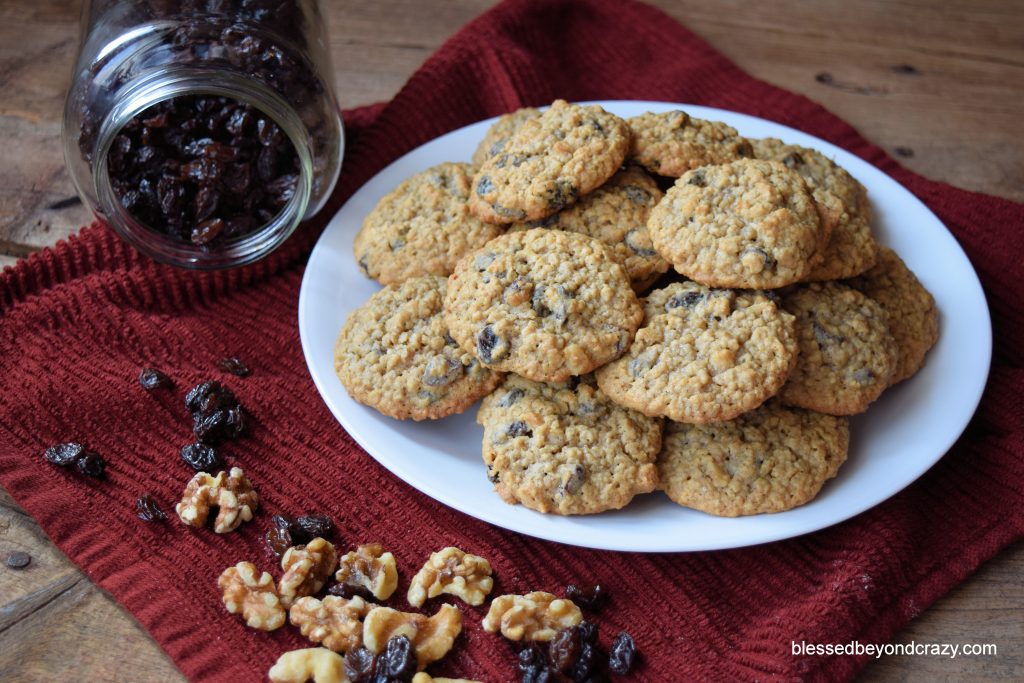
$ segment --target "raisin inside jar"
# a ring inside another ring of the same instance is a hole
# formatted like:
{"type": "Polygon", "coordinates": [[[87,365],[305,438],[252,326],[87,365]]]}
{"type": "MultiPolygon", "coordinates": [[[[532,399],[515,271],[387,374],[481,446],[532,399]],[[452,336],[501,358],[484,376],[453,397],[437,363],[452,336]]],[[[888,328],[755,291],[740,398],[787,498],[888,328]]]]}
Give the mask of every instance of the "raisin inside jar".
{"type": "Polygon", "coordinates": [[[246,103],[220,96],[186,95],[159,102],[130,120],[115,138],[108,154],[108,169],[115,196],[135,220],[169,236],[205,248],[215,248],[226,240],[249,234],[271,221],[295,194],[299,175],[299,161],[295,148],[279,127],[259,110],[246,103]]]}

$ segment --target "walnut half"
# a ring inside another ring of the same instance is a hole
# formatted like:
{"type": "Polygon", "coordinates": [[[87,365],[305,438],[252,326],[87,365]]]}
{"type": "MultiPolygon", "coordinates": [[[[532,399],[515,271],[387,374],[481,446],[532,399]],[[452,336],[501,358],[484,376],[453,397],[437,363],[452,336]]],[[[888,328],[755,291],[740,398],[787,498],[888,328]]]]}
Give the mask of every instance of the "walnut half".
{"type": "Polygon", "coordinates": [[[282,557],[281,566],[284,572],[280,580],[278,589],[284,607],[289,607],[299,598],[315,594],[323,587],[334,568],[337,559],[336,550],[330,542],[318,537],[306,544],[289,548],[282,557]]]}
{"type": "Polygon", "coordinates": [[[383,551],[381,544],[373,543],[359,546],[356,551],[349,552],[342,556],[335,577],[338,582],[349,586],[366,588],[377,600],[387,600],[397,588],[398,579],[396,563],[392,553],[383,551]]]}
{"type": "Polygon", "coordinates": [[[274,630],[285,624],[285,611],[278,596],[272,577],[266,572],[259,574],[254,564],[247,562],[240,562],[235,566],[227,568],[219,577],[218,584],[223,592],[223,602],[228,612],[234,614],[241,614],[250,628],[267,631],[274,630]]]}
{"type": "Polygon", "coordinates": [[[447,547],[432,554],[426,563],[413,578],[407,596],[409,604],[415,607],[422,607],[426,599],[435,597],[443,593],[455,595],[471,605],[480,606],[493,587],[492,571],[489,562],[480,556],[468,554],[456,547],[447,547]]]}
{"type": "Polygon", "coordinates": [[[289,618],[292,624],[299,627],[302,634],[314,643],[321,644],[333,651],[344,652],[360,647],[362,643],[363,625],[361,619],[376,606],[366,603],[359,595],[349,600],[335,596],[327,596],[322,601],[312,597],[303,597],[295,601],[290,609],[289,618]]]}
{"type": "Polygon", "coordinates": [[[243,522],[251,520],[258,505],[258,496],[241,468],[234,467],[229,473],[221,472],[214,476],[204,472],[197,473],[189,482],[184,490],[182,500],[176,506],[176,511],[181,521],[187,525],[198,528],[205,526],[212,508],[218,506],[218,513],[214,522],[214,532],[225,533],[236,530],[243,522]]]}
{"type": "Polygon", "coordinates": [[[348,683],[349,678],[345,675],[343,658],[338,654],[326,648],[306,648],[283,653],[269,671],[268,676],[272,683],[305,683],[311,679],[315,683],[348,683]]]}
{"type": "Polygon", "coordinates": [[[382,652],[387,642],[392,638],[401,635],[408,637],[416,650],[419,670],[440,659],[452,648],[455,639],[462,630],[461,613],[456,607],[444,604],[436,614],[429,618],[421,614],[401,612],[387,607],[378,607],[371,610],[364,619],[363,628],[363,642],[365,647],[375,654],[382,652]]]}
{"type": "Polygon", "coordinates": [[[500,631],[509,640],[550,641],[559,630],[579,624],[582,620],[582,612],[571,600],[561,599],[547,592],[533,592],[525,595],[503,595],[494,599],[483,622],[484,630],[490,632],[500,631]]]}

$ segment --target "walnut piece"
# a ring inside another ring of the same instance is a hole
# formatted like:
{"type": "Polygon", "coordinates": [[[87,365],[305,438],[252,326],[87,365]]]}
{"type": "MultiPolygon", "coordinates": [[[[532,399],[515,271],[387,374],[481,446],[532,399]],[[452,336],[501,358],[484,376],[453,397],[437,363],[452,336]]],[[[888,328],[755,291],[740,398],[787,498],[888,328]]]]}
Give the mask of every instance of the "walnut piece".
{"type": "Polygon", "coordinates": [[[363,629],[362,618],[376,606],[365,602],[361,597],[356,596],[349,600],[335,596],[327,596],[322,601],[312,597],[303,597],[296,600],[289,610],[290,623],[299,627],[302,634],[314,643],[321,644],[333,651],[344,652],[361,646],[363,629]]]}
{"type": "Polygon", "coordinates": [[[308,544],[295,546],[288,549],[282,558],[281,565],[283,572],[278,587],[283,605],[290,608],[294,601],[301,597],[313,595],[321,589],[333,570],[337,560],[336,550],[330,542],[318,537],[311,540],[308,544]]]}
{"type": "Polygon", "coordinates": [[[340,655],[326,648],[317,648],[299,649],[283,653],[269,671],[268,676],[272,683],[305,683],[311,679],[315,683],[348,683],[349,680],[344,671],[344,660],[340,655]]]}
{"type": "Polygon", "coordinates": [[[455,595],[471,605],[480,606],[493,587],[492,571],[489,562],[480,556],[468,554],[456,547],[447,547],[432,554],[426,563],[413,578],[407,596],[408,603],[415,607],[422,607],[426,599],[435,597],[443,593],[455,595]]]}
{"type": "Polygon", "coordinates": [[[366,588],[377,600],[387,600],[397,588],[398,578],[395,559],[391,552],[384,552],[380,544],[374,543],[359,546],[356,551],[346,553],[340,560],[340,565],[335,577],[338,582],[352,586],[366,588]]]}
{"type": "Polygon", "coordinates": [[[226,533],[237,529],[243,522],[251,520],[258,505],[258,496],[242,470],[236,467],[231,469],[229,473],[221,472],[214,476],[204,472],[197,473],[189,482],[184,490],[181,502],[176,505],[176,512],[183,523],[192,527],[201,528],[205,526],[212,507],[218,507],[218,513],[214,522],[214,532],[219,533],[226,533]]]}
{"type": "Polygon", "coordinates": [[[409,638],[416,650],[419,670],[440,659],[452,648],[455,639],[462,630],[461,613],[456,607],[445,604],[431,617],[416,613],[401,612],[387,607],[378,607],[372,610],[366,615],[363,625],[363,642],[365,647],[375,654],[382,652],[388,640],[399,635],[404,635],[409,638]]]}
{"type": "Polygon", "coordinates": [[[256,566],[249,562],[240,562],[235,566],[227,568],[219,577],[218,584],[223,592],[223,602],[228,612],[234,614],[240,613],[249,627],[260,630],[269,631],[277,629],[285,623],[286,615],[272,578],[266,571],[259,575],[256,566]]]}
{"type": "Polygon", "coordinates": [[[582,612],[571,600],[561,599],[547,592],[534,592],[524,595],[503,595],[494,599],[483,622],[484,630],[490,632],[500,631],[509,640],[548,641],[553,639],[557,631],[579,624],[582,619],[582,612]]]}
{"type": "Polygon", "coordinates": [[[413,678],[411,683],[480,683],[480,682],[467,679],[456,679],[441,677],[432,677],[428,674],[424,672],[418,672],[413,678]]]}

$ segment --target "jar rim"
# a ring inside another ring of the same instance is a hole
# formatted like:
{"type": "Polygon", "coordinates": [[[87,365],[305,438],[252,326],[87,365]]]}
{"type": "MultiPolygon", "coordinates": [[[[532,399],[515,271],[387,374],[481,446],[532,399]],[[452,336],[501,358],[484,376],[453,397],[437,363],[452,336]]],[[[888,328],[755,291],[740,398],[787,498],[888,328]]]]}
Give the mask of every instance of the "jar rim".
{"type": "Polygon", "coordinates": [[[277,93],[257,79],[213,69],[181,66],[161,69],[138,78],[121,92],[100,127],[94,152],[93,182],[99,207],[110,226],[137,249],[159,262],[195,270],[212,270],[245,265],[256,261],[272,251],[291,235],[305,216],[313,191],[313,158],[311,137],[295,110],[277,93]],[[216,249],[207,249],[183,240],[175,239],[135,219],[122,204],[114,192],[110,176],[107,156],[115,138],[129,121],[153,105],[187,95],[222,96],[251,105],[278,125],[294,147],[300,164],[297,185],[294,194],[271,220],[249,233],[219,244],[216,249]]]}

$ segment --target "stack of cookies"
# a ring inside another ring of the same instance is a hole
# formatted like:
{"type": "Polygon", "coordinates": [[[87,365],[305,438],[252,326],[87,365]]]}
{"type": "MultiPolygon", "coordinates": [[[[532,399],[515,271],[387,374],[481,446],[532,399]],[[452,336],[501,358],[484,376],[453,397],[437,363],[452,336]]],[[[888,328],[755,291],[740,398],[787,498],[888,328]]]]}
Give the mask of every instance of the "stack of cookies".
{"type": "Polygon", "coordinates": [[[436,419],[461,412],[483,398],[476,420],[484,427],[483,454],[487,475],[503,499],[551,514],[587,514],[624,507],[635,495],[661,489],[678,504],[724,517],[782,511],[809,502],[848,457],[849,416],[864,411],[886,388],[915,374],[939,334],[935,301],[895,253],[872,240],[870,204],[864,186],[821,153],[773,139],[748,140],[723,123],[695,119],[680,111],[621,119],[597,107],[559,101],[546,110],[522,109],[496,121],[468,163],[442,163],[405,181],[370,212],[355,240],[355,258],[365,273],[387,286],[349,317],[335,345],[335,370],[352,398],[397,419],[436,419]]]}

